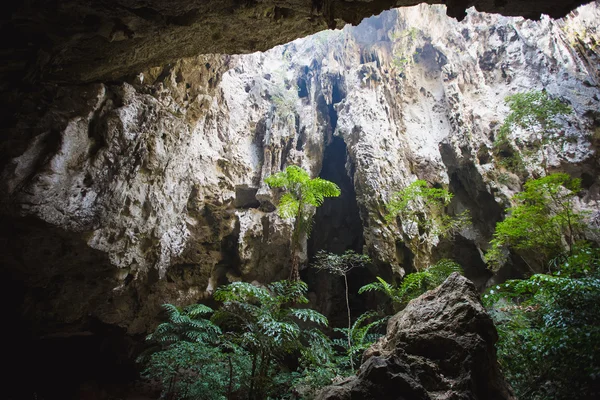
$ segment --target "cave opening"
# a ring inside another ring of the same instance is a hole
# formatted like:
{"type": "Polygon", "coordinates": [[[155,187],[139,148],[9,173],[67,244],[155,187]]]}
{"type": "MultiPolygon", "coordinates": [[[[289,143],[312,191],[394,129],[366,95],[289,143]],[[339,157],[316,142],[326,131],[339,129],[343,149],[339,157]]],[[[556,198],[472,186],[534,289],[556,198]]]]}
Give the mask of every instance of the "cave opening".
{"type": "MultiPolygon", "coordinates": [[[[336,254],[341,254],[347,250],[352,250],[358,253],[362,253],[365,242],[363,234],[363,228],[352,177],[348,173],[347,165],[349,165],[347,148],[343,139],[339,137],[334,137],[325,150],[323,164],[320,177],[335,183],[341,188],[341,195],[336,198],[326,198],[322,206],[317,209],[314,219],[314,225],[308,243],[308,250],[309,262],[313,260],[316,253],[322,250],[336,254]]],[[[347,325],[346,316],[345,289],[343,279],[338,276],[334,276],[324,271],[319,271],[310,267],[302,271],[302,279],[308,283],[310,290],[316,294],[316,307],[329,318],[331,326],[343,326],[347,325]]],[[[355,269],[348,273],[348,283],[350,298],[350,305],[354,319],[369,308],[365,302],[358,294],[358,289],[366,283],[376,280],[367,267],[355,269]]]]}

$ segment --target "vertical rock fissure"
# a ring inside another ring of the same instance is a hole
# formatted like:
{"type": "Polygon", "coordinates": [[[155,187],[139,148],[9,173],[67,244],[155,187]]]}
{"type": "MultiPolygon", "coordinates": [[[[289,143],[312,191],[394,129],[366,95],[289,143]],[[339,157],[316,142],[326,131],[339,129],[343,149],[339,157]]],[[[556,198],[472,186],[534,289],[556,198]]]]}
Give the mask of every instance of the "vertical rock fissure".
{"type": "MultiPolygon", "coordinates": [[[[348,175],[347,167],[348,157],[346,145],[343,139],[335,136],[325,150],[323,164],[320,177],[335,182],[341,189],[340,197],[326,199],[323,205],[316,210],[313,229],[308,245],[309,261],[320,250],[340,254],[347,250],[353,250],[361,254],[364,246],[363,228],[352,177],[348,175]]],[[[309,268],[303,272],[303,278],[317,295],[317,305],[330,318],[331,326],[344,326],[347,322],[345,316],[344,282],[340,277],[332,275],[309,268]]],[[[348,282],[350,297],[350,305],[355,317],[368,308],[356,294],[360,286],[374,279],[367,268],[357,268],[348,275],[348,282]]]]}

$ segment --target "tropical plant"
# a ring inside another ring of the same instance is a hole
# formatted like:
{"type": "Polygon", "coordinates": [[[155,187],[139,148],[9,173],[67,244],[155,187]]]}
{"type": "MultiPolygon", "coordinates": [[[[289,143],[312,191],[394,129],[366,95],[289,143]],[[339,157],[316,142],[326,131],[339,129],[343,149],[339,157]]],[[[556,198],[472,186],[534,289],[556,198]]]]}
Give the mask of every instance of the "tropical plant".
{"type": "MultiPolygon", "coordinates": [[[[557,121],[557,117],[572,113],[572,109],[558,99],[552,99],[545,90],[513,94],[506,97],[505,101],[510,108],[510,112],[499,130],[497,138],[493,146],[498,151],[506,146],[511,147],[509,135],[516,128],[521,128],[530,134],[527,140],[536,149],[541,151],[543,169],[547,173],[547,147],[564,143],[564,133],[560,130],[561,126],[557,121]]],[[[523,143],[519,138],[516,144],[523,148],[523,143]]]]}
{"type": "Polygon", "coordinates": [[[163,308],[166,312],[167,316],[167,321],[159,324],[155,331],[147,336],[147,340],[169,345],[169,344],[182,341],[212,343],[216,342],[221,332],[218,326],[214,325],[206,316],[210,316],[214,310],[207,306],[202,304],[194,304],[182,309],[170,304],[163,304],[163,308]]]}
{"type": "Polygon", "coordinates": [[[399,286],[397,287],[385,281],[385,280],[377,276],[377,281],[363,286],[359,289],[359,294],[375,291],[383,293],[390,298],[396,310],[399,310],[405,307],[409,301],[417,297],[427,291],[439,286],[448,276],[454,272],[462,273],[462,267],[457,263],[448,259],[442,259],[435,264],[430,266],[422,271],[411,273],[406,275],[399,286]]]}
{"type": "Polygon", "coordinates": [[[350,368],[350,374],[341,372],[341,374],[346,375],[353,374],[355,369],[354,365],[360,365],[362,354],[378,339],[383,335],[379,332],[381,328],[387,321],[389,317],[374,311],[369,311],[360,315],[354,323],[348,328],[334,328],[334,330],[343,334],[346,338],[333,340],[334,344],[342,348],[344,353],[338,361],[338,366],[342,371],[350,368]]]}
{"type": "Polygon", "coordinates": [[[180,309],[169,303],[162,306],[166,310],[167,321],[160,324],[147,338],[148,342],[156,344],[140,356],[138,360],[146,365],[141,376],[161,383],[163,398],[213,400],[229,398],[235,393],[244,392],[249,370],[250,354],[223,335],[219,327],[206,318],[213,310],[205,305],[197,304],[180,309]]]}
{"type": "Polygon", "coordinates": [[[246,392],[251,360],[250,354],[238,346],[229,346],[225,348],[204,343],[181,341],[172,344],[160,351],[152,353],[146,360],[146,367],[142,374],[143,378],[160,382],[162,389],[162,398],[168,398],[203,400],[220,400],[233,398],[234,394],[240,395],[246,392]]]}
{"type": "Polygon", "coordinates": [[[515,206],[508,209],[509,216],[504,220],[497,223],[491,246],[486,255],[486,259],[491,268],[496,270],[505,263],[510,248],[518,250],[533,250],[541,257],[543,264],[563,250],[563,237],[568,251],[584,229],[584,213],[574,211],[574,201],[580,189],[580,179],[574,179],[563,173],[557,173],[526,182],[524,186],[524,191],[515,195],[513,199],[515,206]]]}
{"type": "Polygon", "coordinates": [[[575,245],[571,252],[559,257],[562,261],[551,263],[548,274],[536,274],[525,280],[512,280],[490,288],[482,298],[495,323],[499,334],[497,354],[504,373],[519,398],[537,400],[595,399],[600,397],[600,356],[600,327],[598,323],[600,312],[600,251],[588,245],[575,245]]]}
{"type": "Polygon", "coordinates": [[[323,315],[313,310],[291,307],[295,304],[307,303],[306,293],[307,287],[305,283],[300,281],[282,281],[271,283],[265,288],[242,282],[237,282],[218,288],[215,292],[215,299],[224,303],[213,316],[213,320],[223,328],[234,333],[240,340],[240,345],[252,354],[249,395],[250,400],[266,398],[273,386],[274,376],[283,369],[282,362],[287,355],[299,353],[305,366],[312,364],[326,364],[332,355],[331,345],[327,337],[317,328],[301,328],[300,322],[326,326],[328,322],[323,315]]]}
{"type": "Polygon", "coordinates": [[[388,213],[385,218],[389,222],[399,217],[403,224],[410,223],[405,231],[407,235],[417,235],[419,239],[417,246],[425,242],[430,241],[435,237],[449,237],[470,223],[468,210],[454,217],[445,213],[445,209],[449,204],[453,196],[447,189],[430,188],[425,180],[417,180],[393,195],[392,199],[387,205],[388,213]]]}
{"type": "MultiPolygon", "coordinates": [[[[343,254],[338,255],[324,251],[319,251],[315,257],[315,261],[313,265],[316,269],[323,270],[335,275],[341,276],[344,278],[347,315],[348,320],[347,339],[348,348],[352,348],[352,339],[350,334],[352,330],[351,313],[349,298],[349,292],[347,276],[350,271],[359,267],[363,267],[370,262],[370,258],[366,255],[357,253],[351,250],[347,250],[343,254]]],[[[350,365],[353,372],[354,370],[354,365],[351,356],[350,358],[350,365]]]]}
{"type": "Polygon", "coordinates": [[[312,225],[312,214],[309,207],[319,207],[327,197],[336,197],[340,195],[340,189],[335,183],[319,178],[311,179],[308,173],[303,169],[297,166],[288,166],[285,170],[272,175],[265,178],[265,183],[274,188],[282,188],[284,192],[283,196],[280,198],[278,206],[278,214],[283,218],[294,218],[294,222],[291,251],[292,261],[290,276],[290,280],[299,280],[299,259],[298,254],[301,237],[304,234],[309,235],[312,225]]]}
{"type": "Polygon", "coordinates": [[[307,303],[305,283],[297,281],[282,281],[273,283],[265,287],[258,287],[248,283],[238,282],[218,288],[215,292],[215,299],[224,302],[216,312],[204,305],[197,304],[181,309],[169,304],[164,305],[168,320],[160,325],[147,338],[154,346],[147,350],[138,360],[146,365],[143,376],[161,383],[164,398],[195,399],[218,399],[247,398],[251,400],[269,398],[297,386],[294,390],[310,393],[320,386],[330,383],[337,370],[332,363],[334,351],[331,340],[316,327],[327,326],[327,319],[321,314],[311,309],[292,307],[296,305],[307,303]],[[290,371],[286,363],[291,359],[298,359],[299,369],[290,371]]]}

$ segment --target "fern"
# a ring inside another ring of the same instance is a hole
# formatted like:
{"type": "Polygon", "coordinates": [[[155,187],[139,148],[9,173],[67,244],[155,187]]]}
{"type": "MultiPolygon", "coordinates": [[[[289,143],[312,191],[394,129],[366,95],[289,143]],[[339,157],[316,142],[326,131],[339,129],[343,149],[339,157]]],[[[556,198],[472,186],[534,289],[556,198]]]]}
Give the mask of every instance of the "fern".
{"type": "Polygon", "coordinates": [[[448,259],[442,259],[424,270],[406,275],[402,281],[399,287],[395,287],[380,277],[377,277],[377,281],[363,286],[359,290],[359,294],[367,292],[379,292],[384,294],[396,305],[402,308],[411,300],[417,297],[426,291],[434,288],[440,285],[448,276],[454,272],[462,273],[462,269],[458,263],[448,259]]]}
{"type": "Polygon", "coordinates": [[[341,361],[342,365],[348,365],[353,372],[354,366],[360,364],[360,358],[363,352],[383,335],[377,331],[386,323],[389,318],[388,316],[383,316],[376,312],[370,311],[360,315],[352,325],[350,329],[346,328],[334,328],[334,331],[342,333],[347,338],[343,339],[334,339],[333,344],[340,347],[344,350],[344,357],[341,361]],[[345,339],[350,338],[350,340],[345,339]]]}
{"type": "Polygon", "coordinates": [[[295,218],[294,228],[292,236],[292,245],[291,249],[292,263],[290,276],[291,280],[299,280],[298,265],[299,262],[297,252],[302,234],[310,235],[312,228],[312,224],[311,207],[320,207],[326,197],[338,197],[341,193],[339,188],[335,183],[319,178],[311,179],[307,171],[297,166],[288,166],[285,170],[272,175],[265,178],[265,183],[273,188],[281,188],[285,191],[280,200],[278,206],[278,214],[283,218],[295,218]]]}
{"type": "Polygon", "coordinates": [[[596,356],[600,351],[600,329],[598,322],[600,295],[600,250],[587,245],[576,245],[568,256],[560,256],[561,261],[551,266],[551,272],[546,274],[536,274],[527,279],[510,280],[489,288],[483,297],[483,301],[495,322],[499,335],[497,346],[499,361],[507,378],[520,398],[563,400],[577,398],[595,398],[599,395],[595,378],[600,372],[600,361],[596,356]]]}

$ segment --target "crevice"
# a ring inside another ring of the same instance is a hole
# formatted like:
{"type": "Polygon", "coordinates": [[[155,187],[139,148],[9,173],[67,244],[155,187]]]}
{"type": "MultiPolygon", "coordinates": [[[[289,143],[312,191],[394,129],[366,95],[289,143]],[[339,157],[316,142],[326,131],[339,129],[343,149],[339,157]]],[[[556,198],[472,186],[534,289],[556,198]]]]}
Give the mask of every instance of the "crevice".
{"type": "MultiPolygon", "coordinates": [[[[311,261],[319,250],[323,250],[340,255],[347,250],[352,250],[358,253],[362,253],[364,245],[363,227],[355,192],[353,181],[346,168],[348,157],[346,145],[342,138],[335,136],[325,150],[324,159],[320,177],[335,183],[341,188],[341,195],[336,198],[327,198],[321,207],[317,209],[314,219],[314,226],[308,244],[308,256],[311,261]]],[[[332,326],[344,326],[346,315],[343,280],[338,276],[308,268],[302,271],[302,276],[316,294],[317,299],[316,306],[331,319],[332,326]]],[[[351,307],[355,318],[374,304],[366,303],[364,297],[357,294],[359,288],[366,283],[376,280],[368,268],[358,268],[348,273],[348,279],[351,307]]]]}
{"type": "Polygon", "coordinates": [[[223,238],[221,242],[221,249],[220,247],[221,258],[220,262],[214,267],[214,275],[216,278],[216,282],[217,286],[225,285],[230,283],[228,275],[238,276],[242,276],[241,267],[241,261],[238,250],[238,244],[240,232],[240,224],[239,219],[236,219],[235,227],[231,233],[223,238]]]}

